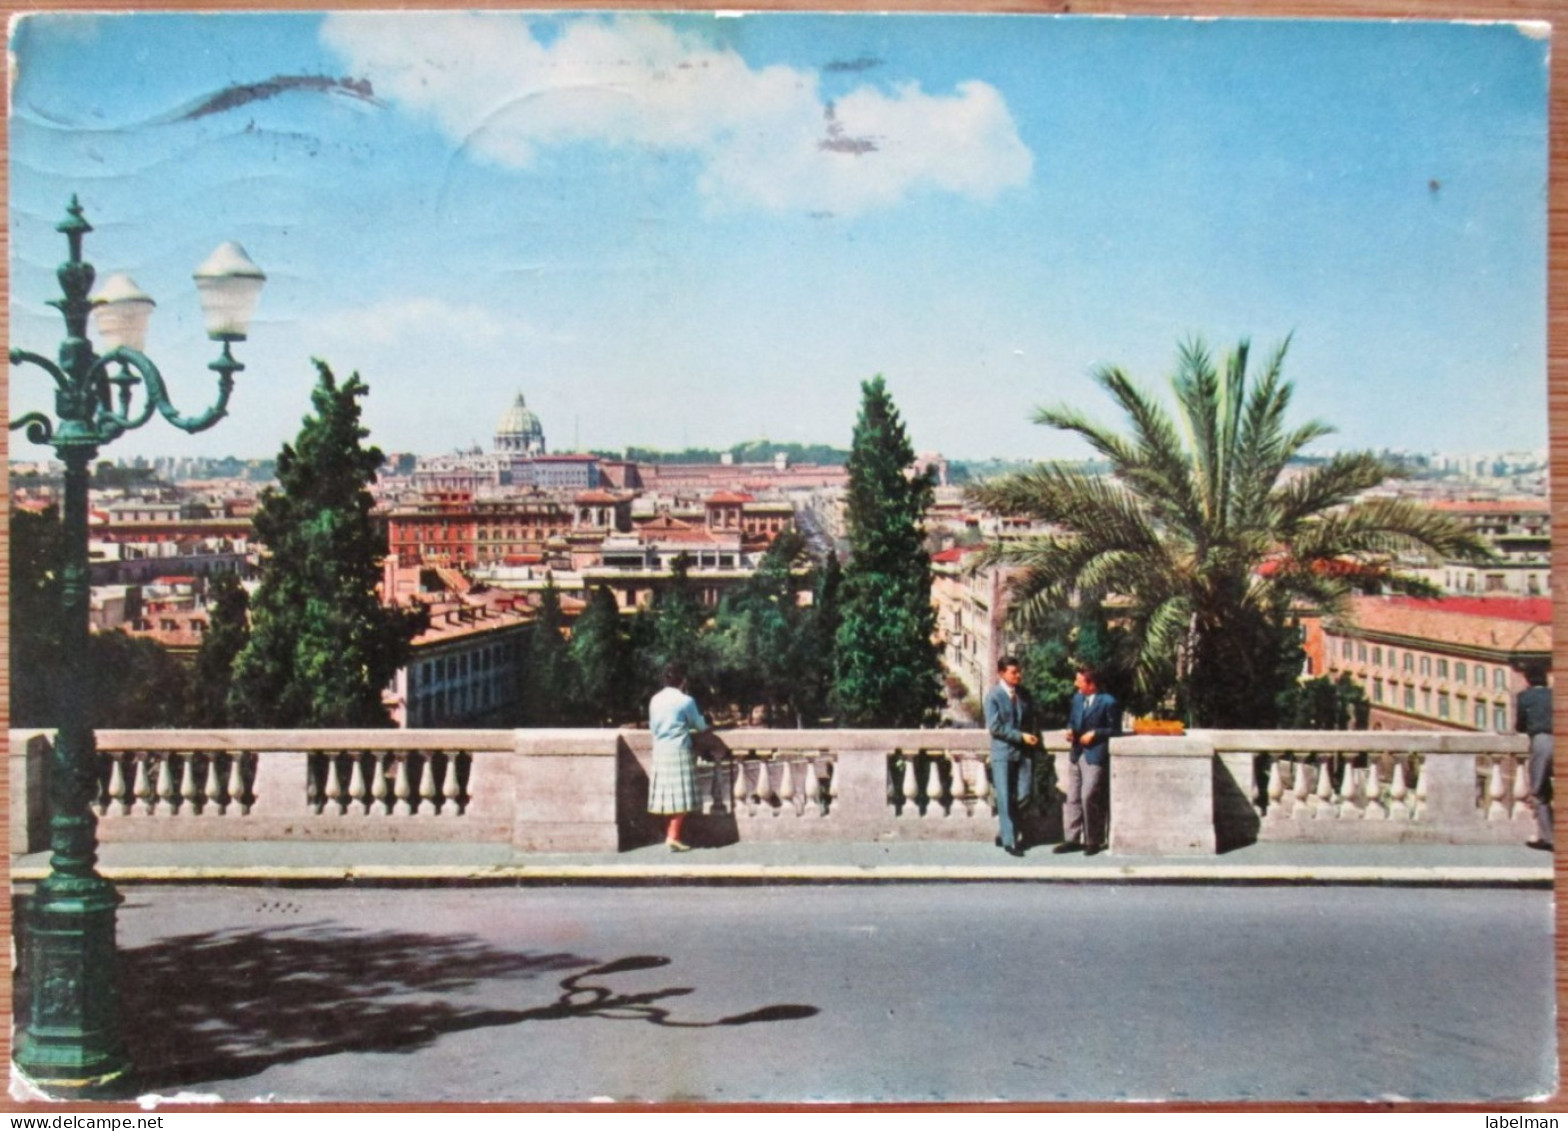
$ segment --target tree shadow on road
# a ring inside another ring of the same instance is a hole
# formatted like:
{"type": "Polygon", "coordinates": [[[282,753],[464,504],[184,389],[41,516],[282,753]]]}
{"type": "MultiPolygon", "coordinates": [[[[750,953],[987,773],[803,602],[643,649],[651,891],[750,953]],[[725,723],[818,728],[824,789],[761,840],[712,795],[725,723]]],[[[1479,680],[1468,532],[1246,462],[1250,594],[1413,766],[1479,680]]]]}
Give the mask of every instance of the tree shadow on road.
{"type": "Polygon", "coordinates": [[[627,993],[596,983],[611,976],[668,967],[670,958],[643,954],[605,962],[575,954],[518,952],[497,949],[471,936],[352,931],[325,923],[284,928],[220,931],[181,936],[121,952],[122,1015],[138,1092],[163,1091],[249,1077],[276,1065],[347,1053],[411,1053],[429,1046],[444,1034],[530,1022],[582,1018],[641,1021],[669,1028],[728,1026],[809,1018],[819,1011],[812,1005],[772,1005],[715,1020],[680,1019],[662,1002],[696,992],[689,986],[627,993]],[[510,1010],[484,1007],[499,995],[483,992],[482,983],[558,976],[558,999],[542,1007],[510,1010]]]}

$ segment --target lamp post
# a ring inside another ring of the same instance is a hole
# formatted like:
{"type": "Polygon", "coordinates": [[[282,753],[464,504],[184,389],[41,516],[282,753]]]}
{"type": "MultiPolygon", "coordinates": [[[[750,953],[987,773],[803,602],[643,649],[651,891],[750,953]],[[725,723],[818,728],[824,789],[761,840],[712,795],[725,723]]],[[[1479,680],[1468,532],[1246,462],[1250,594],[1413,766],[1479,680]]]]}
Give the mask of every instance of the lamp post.
{"type": "Polygon", "coordinates": [[[25,1076],[51,1093],[85,1096],[114,1087],[131,1068],[120,1032],[115,939],[116,890],[97,870],[96,818],[91,806],[100,791],[95,739],[90,720],[88,518],[90,467],[101,446],[148,422],[155,410],[178,429],[193,433],[210,427],[224,416],[236,373],[244,368],[232,357],[231,343],[243,340],[265,276],[235,243],[224,244],[195,273],[210,338],[223,343],[220,357],[208,366],[218,374],[218,400],[198,416],[184,417],[171,405],[161,372],[142,352],[153,303],[127,276],[115,275],[93,296],[94,268],[81,257],[82,238],[91,229],[75,196],[58,228],[68,240],[69,258],[56,272],[64,296],[49,303],[61,312],[67,329],[56,362],[23,350],[10,351],[11,365],[30,364],[46,371],[55,382],[55,418],[31,412],[11,422],[34,443],[51,446],[65,466],[61,717],[46,776],[51,872],[36,890],[22,926],[23,959],[30,993],[28,1016],[17,1036],[15,1063],[25,1076]],[[106,352],[98,355],[87,335],[90,314],[106,352]]]}

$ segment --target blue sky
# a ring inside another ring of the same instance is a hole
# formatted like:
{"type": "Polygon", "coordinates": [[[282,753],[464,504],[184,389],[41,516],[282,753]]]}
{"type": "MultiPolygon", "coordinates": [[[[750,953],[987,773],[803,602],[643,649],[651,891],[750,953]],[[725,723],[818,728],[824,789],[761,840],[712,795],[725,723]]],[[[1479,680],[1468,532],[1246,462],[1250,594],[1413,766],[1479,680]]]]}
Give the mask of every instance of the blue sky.
{"type": "MultiPolygon", "coordinates": [[[[85,249],[101,275],[125,270],[160,301],[148,347],[187,413],[210,400],[212,383],[190,271],[220,241],[237,238],[269,275],[228,421],[194,438],[157,421],[115,443],[105,455],[271,455],[298,430],[318,356],[369,381],[364,417],[380,447],[429,453],[482,444],[517,391],[541,415],[552,448],[724,446],[752,438],[848,445],[863,379],[882,372],[919,448],[959,458],[1080,456],[1074,440],[1029,422],[1035,406],[1068,402],[1115,421],[1088,372],[1106,362],[1160,387],[1184,338],[1268,346],[1294,334],[1287,365],[1298,413],[1339,427],[1327,445],[1475,452],[1545,447],[1547,39],[1534,26],[945,15],[451,13],[34,15],[14,24],[11,138],[12,345],[49,354],[60,336],[53,272],[65,245],[53,228],[76,192],[95,227],[85,249]],[[301,76],[364,79],[371,90],[282,82],[301,76]]],[[[13,369],[12,413],[50,407],[42,374],[13,369]]],[[[13,458],[47,455],[13,434],[13,458]]]]}

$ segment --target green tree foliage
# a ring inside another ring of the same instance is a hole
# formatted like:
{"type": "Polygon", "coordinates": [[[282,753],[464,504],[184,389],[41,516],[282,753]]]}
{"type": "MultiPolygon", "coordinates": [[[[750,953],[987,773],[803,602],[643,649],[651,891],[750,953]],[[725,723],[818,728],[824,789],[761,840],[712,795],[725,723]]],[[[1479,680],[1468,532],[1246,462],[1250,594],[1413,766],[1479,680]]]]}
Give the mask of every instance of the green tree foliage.
{"type": "Polygon", "coordinates": [[[1034,627],[1031,639],[1018,650],[1026,688],[1032,693],[1048,727],[1066,726],[1078,664],[1088,664],[1100,674],[1103,687],[1121,703],[1135,710],[1140,709],[1132,683],[1127,632],[1111,625],[1102,607],[1090,601],[1078,607],[1055,610],[1034,627]]]}
{"type": "Polygon", "coordinates": [[[94,489],[119,489],[158,486],[162,486],[155,469],[148,467],[123,467],[106,460],[98,463],[93,470],[92,485],[94,489]]]}
{"type": "Polygon", "coordinates": [[[634,676],[631,630],[627,618],[622,615],[608,586],[600,585],[592,591],[587,606],[574,624],[569,649],[576,690],[575,718],[585,726],[616,726],[635,721],[641,706],[635,702],[637,687],[634,676]]]}
{"type": "Polygon", "coordinates": [[[191,721],[194,726],[221,728],[229,725],[228,697],[232,686],[235,662],[249,640],[249,595],[234,574],[220,574],[210,580],[207,594],[208,626],[195,660],[191,698],[191,721]]]}
{"type": "Polygon", "coordinates": [[[778,726],[804,719],[818,703],[817,685],[822,661],[811,608],[800,605],[798,593],[802,587],[794,571],[806,562],[805,540],[798,533],[788,532],[776,537],[750,580],[725,599],[715,623],[723,697],[739,705],[743,717],[749,717],[754,706],[762,706],[766,725],[778,726]]]}
{"type": "MultiPolygon", "coordinates": [[[[61,582],[66,546],[58,511],[51,507],[42,512],[13,511],[9,523],[11,563],[11,724],[20,727],[55,727],[61,722],[63,608],[61,582]]],[[[122,632],[93,633],[88,642],[92,722],[95,727],[140,728],[170,728],[187,726],[190,678],[183,664],[156,641],[132,637],[122,632]]]]}
{"type": "Polygon", "coordinates": [[[934,637],[930,560],[924,544],[923,518],[934,496],[931,475],[906,475],[916,455],[881,375],[862,385],[863,399],[849,460],[848,515],[851,553],[842,584],[842,621],[837,632],[834,704],[841,724],[853,727],[908,727],[932,723],[943,701],[940,663],[934,637]]]}
{"type": "Polygon", "coordinates": [[[59,725],[56,696],[61,671],[62,603],[61,572],[65,554],[64,530],[56,507],[37,513],[13,509],[9,524],[10,574],[10,619],[11,725],[27,727],[59,725]]]}
{"type": "Polygon", "coordinates": [[[363,444],[369,432],[361,426],[359,401],[369,390],[356,373],[340,385],[326,364],[317,361],[319,381],[312,393],[313,414],[307,415],[294,444],[283,446],[275,465],[280,486],[264,491],[254,522],[257,537],[269,550],[252,603],[251,636],[234,663],[234,682],[229,699],[230,718],[235,724],[271,727],[376,727],[392,725],[381,695],[393,676],[409,660],[411,640],[429,623],[426,610],[383,607],[377,593],[385,544],[376,537],[370,518],[372,499],[368,489],[384,459],[380,450],[363,444]]]}
{"type": "Polygon", "coordinates": [[[120,631],[94,633],[89,641],[93,726],[129,729],[169,729],[192,725],[190,701],[193,683],[188,666],[155,640],[133,637],[120,631]]]}
{"type": "Polygon", "coordinates": [[[671,560],[671,582],[656,593],[639,636],[637,668],[640,687],[639,702],[644,703],[661,685],[664,665],[677,662],[685,668],[692,693],[702,701],[712,690],[717,672],[712,643],[707,634],[709,616],[690,577],[691,558],[683,553],[671,560]]]}
{"type": "Polygon", "coordinates": [[[802,688],[799,709],[799,724],[808,727],[831,725],[830,714],[836,667],[837,634],[842,623],[842,600],[843,570],[835,553],[829,551],[825,560],[816,571],[813,599],[807,624],[809,658],[805,664],[808,676],[802,688]]]}
{"type": "Polygon", "coordinates": [[[567,725],[571,720],[572,705],[577,696],[572,665],[569,654],[559,593],[552,579],[547,584],[530,630],[521,675],[521,700],[525,724],[534,727],[557,727],[567,725]]]}
{"type": "Polygon", "coordinates": [[[1336,678],[1321,676],[1292,685],[1282,698],[1280,709],[1283,725],[1292,729],[1334,730],[1365,729],[1369,719],[1370,705],[1363,688],[1346,673],[1336,678]]]}
{"type": "Polygon", "coordinates": [[[1048,464],[970,489],[970,498],[980,506],[1053,524],[1055,533],[989,548],[983,563],[1021,567],[1009,616],[1024,628],[1082,596],[1116,595],[1130,603],[1125,615],[1137,645],[1136,679],[1139,691],[1150,701],[1169,697],[1193,726],[1267,726],[1280,693],[1297,677],[1282,657],[1292,644],[1285,627],[1295,601],[1333,610],[1352,590],[1432,593],[1428,585],[1398,570],[1399,555],[1415,552],[1479,562],[1491,556],[1479,539],[1451,520],[1405,500],[1357,498],[1398,471],[1369,453],[1336,454],[1290,479],[1284,473],[1293,456],[1333,430],[1319,422],[1287,426],[1292,387],[1281,375],[1286,346],[1274,351],[1259,373],[1249,372],[1249,348],[1245,340],[1217,367],[1201,341],[1183,345],[1173,380],[1176,417],[1117,368],[1100,368],[1094,377],[1128,417],[1132,432],[1125,436],[1093,422],[1072,406],[1041,409],[1035,421],[1082,436],[1113,467],[1110,478],[1095,477],[1069,465],[1048,464]]]}

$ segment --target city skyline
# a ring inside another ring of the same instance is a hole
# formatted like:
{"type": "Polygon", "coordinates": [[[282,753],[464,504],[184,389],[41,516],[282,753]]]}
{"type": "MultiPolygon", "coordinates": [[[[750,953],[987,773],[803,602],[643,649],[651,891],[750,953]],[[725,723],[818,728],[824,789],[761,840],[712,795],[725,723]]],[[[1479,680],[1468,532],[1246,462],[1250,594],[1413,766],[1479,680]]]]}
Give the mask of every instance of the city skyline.
{"type": "MultiPolygon", "coordinates": [[[[60,334],[52,274],[65,249],[53,227],[76,192],[96,228],[85,247],[100,276],[126,269],[160,302],[148,348],[188,413],[213,397],[189,271],[222,239],[237,238],[269,275],[228,421],[191,439],[157,426],[121,439],[105,456],[271,456],[299,430],[318,357],[369,382],[364,419],[382,449],[430,454],[481,444],[516,391],[545,420],[552,448],[721,447],[756,438],[847,447],[863,380],[882,372],[918,448],[960,459],[1081,457],[1088,452],[1029,420],[1035,406],[1069,401],[1116,422],[1088,371],[1108,362],[1159,388],[1182,339],[1201,334],[1217,352],[1248,335],[1260,350],[1294,334],[1284,374],[1296,384],[1295,414],[1338,426],[1322,447],[1474,452],[1545,448],[1546,42],[1542,25],[791,14],[329,13],[28,17],[12,27],[12,344],[49,353],[60,334]]],[[[12,414],[48,407],[48,390],[34,373],[12,375],[12,414]]],[[[13,436],[12,458],[46,455],[13,436]]]]}

